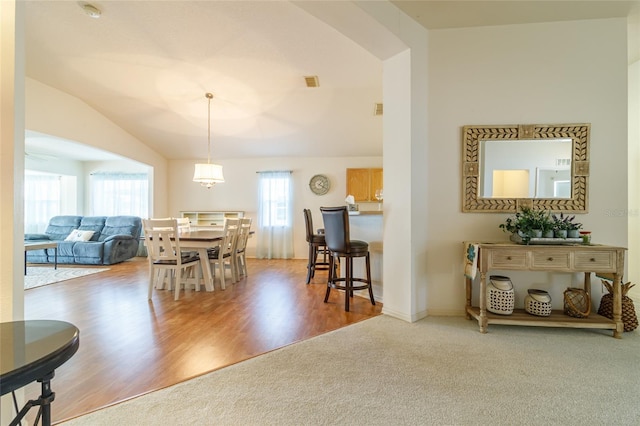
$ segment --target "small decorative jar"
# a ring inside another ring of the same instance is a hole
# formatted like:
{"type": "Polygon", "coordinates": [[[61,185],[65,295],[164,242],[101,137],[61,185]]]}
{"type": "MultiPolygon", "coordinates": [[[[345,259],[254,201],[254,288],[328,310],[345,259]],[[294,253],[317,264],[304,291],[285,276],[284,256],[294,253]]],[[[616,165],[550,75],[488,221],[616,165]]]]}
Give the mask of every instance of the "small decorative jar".
{"type": "Polygon", "coordinates": [[[587,245],[591,243],[591,232],[589,231],[580,231],[580,236],[582,239],[582,243],[587,245]]]}
{"type": "Polygon", "coordinates": [[[526,297],[525,295],[525,311],[530,314],[538,316],[550,316],[552,312],[551,298],[548,292],[543,290],[535,289],[529,289],[526,297]]]}

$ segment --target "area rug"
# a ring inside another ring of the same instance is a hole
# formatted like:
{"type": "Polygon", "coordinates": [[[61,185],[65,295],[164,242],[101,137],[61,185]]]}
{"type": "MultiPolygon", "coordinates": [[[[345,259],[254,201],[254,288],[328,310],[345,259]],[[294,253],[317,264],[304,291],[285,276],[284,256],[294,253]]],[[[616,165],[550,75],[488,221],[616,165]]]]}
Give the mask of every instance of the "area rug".
{"type": "Polygon", "coordinates": [[[24,278],[24,286],[25,290],[72,279],[109,270],[109,268],[86,268],[82,267],[66,268],[59,267],[55,270],[52,264],[51,266],[35,267],[27,267],[27,274],[24,278]]]}
{"type": "Polygon", "coordinates": [[[610,331],[491,325],[487,334],[479,333],[477,322],[460,317],[448,318],[430,317],[412,324],[382,315],[248,360],[164,389],[61,423],[65,426],[160,425],[254,425],[258,426],[403,425],[471,426],[556,425],[640,425],[640,371],[637,367],[640,351],[640,332],[625,332],[622,339],[614,339],[610,331]]]}

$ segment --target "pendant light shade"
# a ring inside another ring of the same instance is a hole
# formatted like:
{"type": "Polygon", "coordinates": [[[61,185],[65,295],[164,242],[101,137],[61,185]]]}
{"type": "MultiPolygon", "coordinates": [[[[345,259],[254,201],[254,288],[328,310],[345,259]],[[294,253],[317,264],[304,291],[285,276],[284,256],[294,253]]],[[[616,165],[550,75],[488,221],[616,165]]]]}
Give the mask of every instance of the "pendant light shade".
{"type": "Polygon", "coordinates": [[[218,183],[224,183],[223,171],[222,166],[217,164],[205,163],[195,164],[195,170],[193,180],[195,182],[202,183],[200,184],[209,188],[218,183]]]}
{"type": "Polygon", "coordinates": [[[223,183],[224,181],[222,166],[217,164],[212,164],[210,159],[211,157],[211,100],[214,94],[206,93],[205,96],[208,100],[208,154],[207,163],[201,163],[195,164],[195,167],[193,181],[209,188],[213,187],[217,183],[223,183]]]}

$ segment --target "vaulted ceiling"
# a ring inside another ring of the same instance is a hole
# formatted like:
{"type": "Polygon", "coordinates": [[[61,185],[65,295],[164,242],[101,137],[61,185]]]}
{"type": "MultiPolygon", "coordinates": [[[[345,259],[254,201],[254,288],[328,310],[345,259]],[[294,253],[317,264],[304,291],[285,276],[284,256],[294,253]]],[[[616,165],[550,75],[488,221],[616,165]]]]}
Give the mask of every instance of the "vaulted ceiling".
{"type": "MultiPolygon", "coordinates": [[[[382,156],[382,117],[374,114],[374,105],[382,101],[382,63],[380,59],[309,13],[301,3],[282,1],[96,1],[91,3],[102,12],[98,19],[88,16],[82,2],[27,0],[26,5],[26,73],[28,77],[77,97],[125,130],[169,159],[191,159],[207,157],[207,92],[213,93],[211,126],[214,158],[285,156],[382,156]],[[308,88],[304,76],[318,76],[319,87],[308,88]]],[[[397,6],[428,29],[626,16],[634,2],[599,1],[393,1],[397,6]]],[[[65,142],[41,136],[27,137],[27,152],[52,154],[65,147],[65,142]]],[[[95,158],[75,149],[78,159],[95,158]]]]}

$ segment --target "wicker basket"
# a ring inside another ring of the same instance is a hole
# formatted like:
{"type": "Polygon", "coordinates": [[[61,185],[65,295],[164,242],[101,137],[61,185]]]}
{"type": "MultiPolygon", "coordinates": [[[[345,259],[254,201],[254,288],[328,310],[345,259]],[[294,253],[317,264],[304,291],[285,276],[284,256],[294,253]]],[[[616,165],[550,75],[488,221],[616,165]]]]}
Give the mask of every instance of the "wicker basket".
{"type": "Polygon", "coordinates": [[[509,277],[497,275],[491,275],[487,287],[486,295],[487,305],[487,310],[493,313],[505,315],[509,315],[513,313],[515,303],[515,299],[513,285],[509,277]]]}
{"type": "Polygon", "coordinates": [[[535,289],[529,289],[526,297],[525,295],[525,311],[530,314],[538,316],[550,316],[552,311],[551,297],[550,297],[549,293],[543,290],[535,289]]]}
{"type": "Polygon", "coordinates": [[[578,288],[567,288],[564,293],[564,311],[566,315],[577,318],[588,318],[591,310],[591,302],[590,295],[584,289],[578,288]]]}
{"type": "MultiPolygon", "coordinates": [[[[629,289],[635,285],[628,282],[625,284],[621,284],[622,302],[622,316],[623,328],[625,332],[633,331],[637,328],[639,324],[633,301],[627,295],[629,289]]],[[[602,280],[603,285],[606,287],[609,293],[602,296],[601,302],[598,310],[598,314],[610,319],[613,319],[613,284],[605,280],[602,280]]]]}

